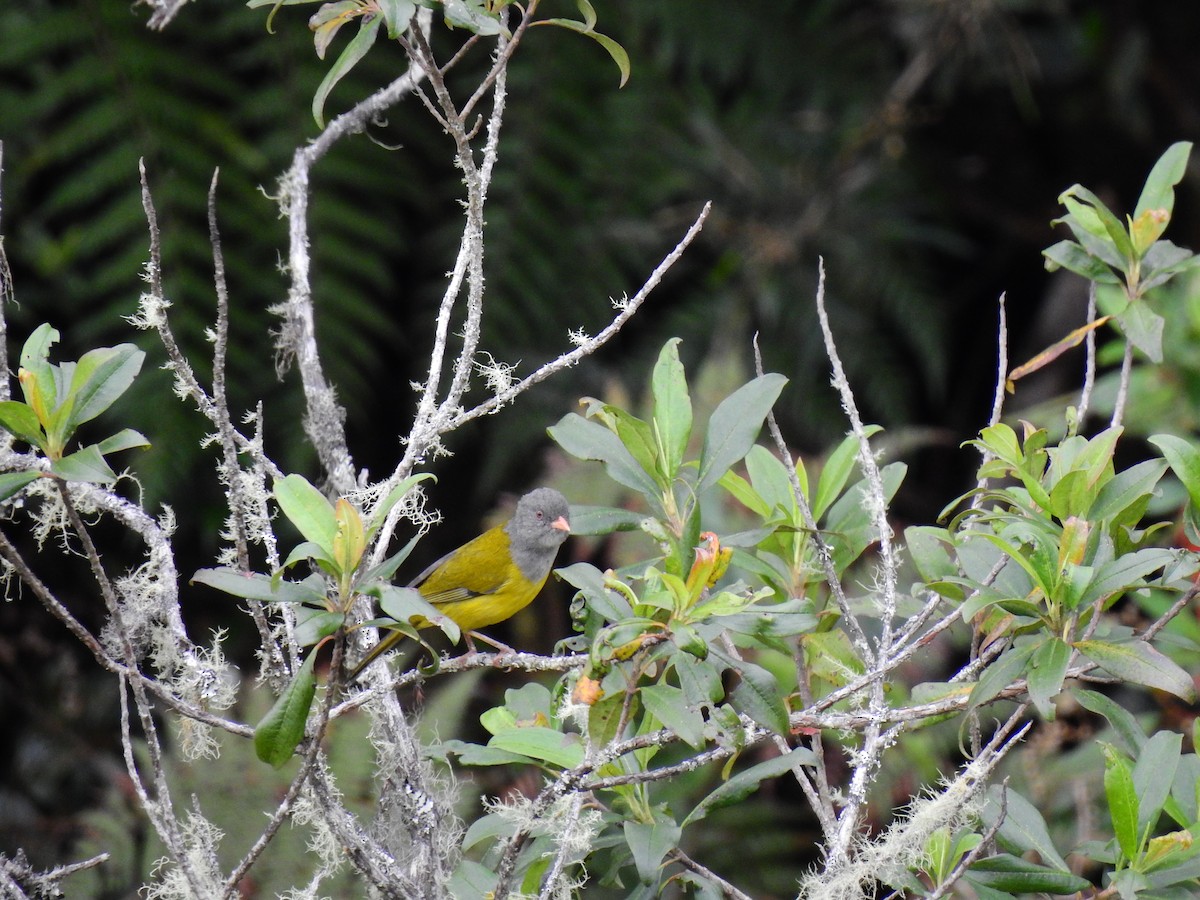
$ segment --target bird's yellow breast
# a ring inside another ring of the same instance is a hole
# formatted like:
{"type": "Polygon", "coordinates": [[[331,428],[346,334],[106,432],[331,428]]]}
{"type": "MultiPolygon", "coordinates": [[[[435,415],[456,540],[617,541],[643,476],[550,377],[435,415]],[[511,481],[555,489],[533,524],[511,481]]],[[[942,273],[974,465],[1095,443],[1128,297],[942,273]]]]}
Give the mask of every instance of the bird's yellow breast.
{"type": "Polygon", "coordinates": [[[535,597],[545,582],[545,576],[535,582],[524,576],[512,560],[508,535],[503,528],[492,528],[437,563],[424,579],[415,585],[423,596],[466,631],[474,631],[505,620],[529,604],[535,597]]]}

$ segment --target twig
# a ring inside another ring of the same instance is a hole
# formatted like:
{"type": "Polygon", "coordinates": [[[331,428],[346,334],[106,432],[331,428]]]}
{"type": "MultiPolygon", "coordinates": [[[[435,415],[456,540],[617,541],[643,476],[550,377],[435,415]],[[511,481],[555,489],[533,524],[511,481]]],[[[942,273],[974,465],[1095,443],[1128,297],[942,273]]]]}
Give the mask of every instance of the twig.
{"type": "MultiPolygon", "coordinates": [[[[857,617],[851,609],[834,565],[832,549],[822,535],[800,482],[798,472],[773,410],[770,410],[766,421],[780,459],[786,470],[793,495],[806,525],[810,531],[812,543],[826,579],[826,584],[853,639],[864,659],[871,656],[870,643],[857,617]]],[[[764,371],[756,334],[754,344],[756,373],[761,376],[764,371]]]]}
{"type": "MultiPolygon", "coordinates": [[[[3,307],[15,297],[11,270],[4,247],[4,233],[0,229],[0,373],[4,373],[0,380],[0,401],[10,400],[10,387],[8,379],[7,328],[7,318],[3,307]]],[[[0,141],[0,180],[3,175],[3,141],[0,141]]],[[[12,440],[6,436],[5,440],[12,440]]]]}
{"type": "MultiPolygon", "coordinates": [[[[325,471],[331,490],[338,495],[348,494],[356,486],[357,480],[344,429],[345,414],[324,374],[317,347],[310,272],[308,221],[310,169],[342,138],[360,131],[381,113],[397,103],[414,90],[425,76],[424,68],[413,59],[404,74],[348,111],[332,119],[314,142],[296,150],[291,166],[279,181],[279,203],[288,223],[289,246],[288,266],[291,282],[287,300],[274,309],[284,318],[277,344],[281,368],[294,359],[299,371],[307,405],[304,427],[325,471]]],[[[431,20],[431,10],[421,7],[412,23],[412,29],[426,28],[431,20]]]]}
{"type": "MultiPolygon", "coordinates": [[[[1008,374],[1008,343],[1006,301],[1006,293],[1001,293],[998,303],[998,333],[997,342],[998,348],[997,377],[989,425],[996,425],[1000,420],[1006,393],[1006,386],[1008,374]]],[[[987,457],[985,452],[985,462],[987,457]]]]}
{"type": "Polygon", "coordinates": [[[848,380],[836,348],[825,304],[825,272],[823,258],[819,262],[819,276],[816,300],[816,305],[826,350],[833,372],[832,384],[840,396],[843,410],[859,443],[858,461],[868,488],[866,501],[879,541],[881,604],[881,633],[877,642],[876,660],[881,662],[891,646],[896,600],[897,567],[892,540],[892,530],[887,518],[886,497],[879,468],[876,462],[848,380]]]}
{"type": "MultiPolygon", "coordinates": [[[[304,748],[301,765],[278,804],[267,825],[238,865],[232,870],[225,883],[224,898],[231,898],[235,896],[241,882],[272,840],[289,815],[294,801],[312,773],[321,749],[321,742],[329,724],[332,705],[332,690],[327,689],[321,702],[315,724],[304,748]]],[[[330,671],[339,671],[345,641],[343,635],[335,642],[330,671]]]]}
{"type": "Polygon", "coordinates": [[[1110,427],[1116,427],[1122,424],[1125,406],[1128,398],[1128,393],[1131,379],[1133,358],[1133,344],[1126,337],[1117,395],[1115,400],[1113,413],[1110,423],[1110,427]]]}
{"type": "Polygon", "coordinates": [[[725,879],[693,859],[681,849],[676,848],[667,855],[667,859],[678,864],[716,885],[728,900],[751,900],[753,899],[725,879]]]}
{"type": "MultiPolygon", "coordinates": [[[[148,795],[143,795],[144,805],[164,843],[168,847],[192,889],[201,897],[204,893],[203,885],[186,852],[173,809],[162,756],[162,749],[145,687],[140,679],[122,679],[122,694],[126,683],[132,688],[155,784],[155,798],[152,802],[148,795]],[[153,813],[161,808],[160,815],[153,813]]],[[[82,543],[87,560],[115,625],[127,667],[137,668],[137,656],[114,588],[104,569],[100,556],[82,519],[79,515],[65,482],[56,479],[55,483],[72,527],[82,543]]],[[[131,778],[138,779],[130,745],[127,755],[127,765],[131,778]]],[[[128,743],[130,738],[127,716],[122,738],[128,743]]]]}
{"type": "MultiPolygon", "coordinates": [[[[180,348],[170,327],[166,312],[170,305],[165,296],[161,276],[161,241],[156,212],[149,186],[144,160],[139,160],[139,171],[141,183],[143,209],[147,222],[150,240],[150,257],[146,267],[150,293],[143,300],[139,314],[131,319],[136,326],[155,329],[167,355],[167,365],[174,376],[177,388],[194,402],[200,412],[220,429],[220,412],[217,405],[200,384],[190,364],[180,348]]],[[[251,454],[255,460],[277,478],[284,474],[263,453],[261,447],[238,433],[230,425],[230,430],[240,449],[251,454]]]]}
{"type": "MultiPolygon", "coordinates": [[[[1096,341],[1095,328],[1088,328],[1085,339],[1085,359],[1084,382],[1080,397],[1077,414],[1078,427],[1082,428],[1088,412],[1094,387],[1096,371],[1096,341]]],[[[1086,325],[1093,325],[1097,313],[1096,294],[1097,282],[1089,280],[1086,325]]]]}

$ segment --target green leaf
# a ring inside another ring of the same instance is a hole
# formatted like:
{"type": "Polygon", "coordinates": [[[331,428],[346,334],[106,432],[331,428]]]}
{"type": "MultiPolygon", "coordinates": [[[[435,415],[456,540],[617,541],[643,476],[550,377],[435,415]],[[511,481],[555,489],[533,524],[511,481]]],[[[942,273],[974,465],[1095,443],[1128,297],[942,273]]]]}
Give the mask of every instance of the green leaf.
{"type": "Polygon", "coordinates": [[[621,76],[619,87],[624,87],[630,77],[631,69],[628,54],[618,42],[594,30],[597,17],[589,0],[576,0],[584,18],[582,22],[561,18],[553,18],[540,21],[536,23],[561,27],[584,35],[594,40],[602,46],[618,66],[621,76]]]}
{"type": "Polygon", "coordinates": [[[66,432],[71,434],[77,426],[94,418],[106,410],[130,387],[140,370],[145,357],[145,353],[132,344],[122,344],[112,348],[103,348],[90,351],[81,357],[73,373],[69,396],[73,404],[73,411],[67,423],[66,432]]]}
{"type": "Polygon", "coordinates": [[[936,583],[957,574],[958,566],[947,548],[952,545],[952,538],[947,529],[933,526],[909,526],[904,531],[904,542],[913,563],[921,577],[927,583],[936,583]]]}
{"type": "Polygon", "coordinates": [[[361,576],[360,584],[366,589],[373,587],[379,582],[390,580],[407,559],[423,535],[419,530],[409,540],[399,551],[387,558],[376,567],[369,570],[361,576]]]}
{"type": "Polygon", "coordinates": [[[797,747],[789,752],[757,763],[731,777],[716,788],[694,807],[682,824],[686,827],[704,818],[712,811],[739,803],[757,789],[762,781],[789,773],[797,766],[815,766],[818,761],[814,753],[806,747],[797,747]]]}
{"type": "Polygon", "coordinates": [[[328,552],[314,541],[303,541],[295,546],[281,563],[280,572],[288,569],[300,562],[311,560],[319,564],[324,571],[336,576],[340,573],[337,565],[328,552]]]}
{"type": "Polygon", "coordinates": [[[0,402],[0,426],[6,430],[16,438],[35,447],[43,448],[45,442],[40,423],[35,412],[28,404],[13,400],[0,402]]]}
{"type": "MultiPolygon", "coordinates": [[[[576,563],[556,570],[557,576],[583,593],[588,606],[607,621],[620,622],[632,617],[633,611],[627,599],[615,590],[606,586],[604,573],[589,563],[576,563]]],[[[574,517],[571,524],[574,531],[574,517]]]]}
{"type": "Polygon", "coordinates": [[[535,726],[515,727],[495,735],[488,741],[488,746],[518,754],[567,769],[574,768],[582,763],[584,751],[578,735],[566,734],[547,727],[535,726]]]}
{"type": "Polygon", "coordinates": [[[698,750],[702,749],[705,743],[704,732],[704,722],[698,710],[690,706],[683,690],[666,684],[653,684],[643,687],[639,692],[644,708],[663,725],[668,728],[690,746],[698,750]]]}
{"type": "Polygon", "coordinates": [[[282,511],[306,540],[311,541],[322,549],[327,558],[332,559],[334,539],[337,532],[337,525],[333,506],[324,495],[299,474],[290,474],[274,482],[274,496],[282,511]]]}
{"type": "Polygon", "coordinates": [[[345,614],[341,612],[333,612],[323,609],[317,609],[310,606],[304,606],[297,612],[295,629],[294,633],[296,641],[302,646],[313,646],[324,638],[336,632],[339,627],[345,622],[345,614]]]}
{"type": "MultiPolygon", "coordinates": [[[[824,513],[843,491],[857,461],[860,445],[858,437],[854,433],[845,437],[828,457],[821,469],[816,494],[813,501],[812,512],[815,520],[820,521],[824,513]]],[[[868,438],[882,430],[879,425],[864,426],[864,433],[868,438]]]]}
{"type": "Polygon", "coordinates": [[[383,14],[388,27],[387,33],[389,38],[394,40],[402,35],[407,29],[410,22],[416,11],[416,3],[412,0],[378,0],[380,8],[383,14]]]}
{"type": "Polygon", "coordinates": [[[1200,511],[1200,452],[1192,442],[1171,434],[1158,434],[1149,438],[1149,442],[1161,451],[1168,464],[1187,492],[1193,508],[1200,511]]]}
{"type": "Polygon", "coordinates": [[[1049,834],[1047,825],[1042,815],[1032,803],[1019,793],[1005,786],[994,785],[988,789],[988,799],[980,817],[986,826],[994,825],[1001,811],[1001,793],[1003,797],[1005,817],[999,827],[999,835],[1006,844],[1014,846],[1023,852],[1031,850],[1036,851],[1044,862],[1063,872],[1070,870],[1066,862],[1058,852],[1049,834]]]}
{"type": "Polygon", "coordinates": [[[720,672],[712,661],[700,660],[685,652],[677,652],[670,658],[688,705],[696,709],[719,702],[724,696],[720,672]]]}
{"type": "Polygon", "coordinates": [[[1104,789],[1111,820],[1118,843],[1124,856],[1130,860],[1136,859],[1138,853],[1139,835],[1138,825],[1139,813],[1139,801],[1133,778],[1132,768],[1124,755],[1111,745],[1102,743],[1105,760],[1104,789]]]}
{"type": "Polygon", "coordinates": [[[660,472],[661,468],[659,447],[651,425],[637,417],[617,407],[606,405],[602,409],[610,430],[614,431],[620,441],[641,468],[655,478],[660,488],[666,488],[670,481],[666,475],[660,472]]]}
{"type": "Polygon", "coordinates": [[[231,595],[261,602],[300,603],[323,606],[325,599],[325,593],[313,587],[321,583],[317,576],[298,583],[277,579],[258,573],[243,573],[228,567],[199,569],[191,578],[192,584],[203,584],[231,595]]]}
{"type": "Polygon", "coordinates": [[[1145,833],[1147,828],[1156,824],[1163,806],[1170,794],[1181,758],[1182,736],[1179,732],[1159,731],[1152,736],[1143,748],[1135,763],[1132,774],[1135,793],[1138,798],[1139,808],[1137,831],[1139,835],[1145,833]]]}
{"type": "Polygon", "coordinates": [[[729,699],[734,708],[748,716],[758,724],[781,735],[789,734],[788,712],[775,677],[766,669],[748,662],[737,662],[734,667],[741,677],[729,694],[729,699]]]}
{"type": "Polygon", "coordinates": [[[1146,576],[1171,564],[1177,558],[1172,551],[1161,548],[1147,548],[1126,553],[1098,567],[1086,588],[1082,598],[1082,602],[1089,602],[1110,597],[1118,593],[1144,585],[1146,576]]]}
{"type": "Polygon", "coordinates": [[[460,860],[447,885],[451,897],[485,897],[491,895],[494,890],[498,877],[495,872],[479,863],[465,858],[460,860]]]}
{"type": "Polygon", "coordinates": [[[567,452],[580,459],[601,461],[604,465],[611,479],[648,497],[655,497],[658,493],[658,487],[652,476],[641,467],[615,434],[606,427],[572,413],[563,417],[556,425],[549,428],[547,434],[567,452]]]}
{"type": "Polygon", "coordinates": [[[700,459],[696,490],[698,494],[715,484],[728,469],[745,457],[756,441],[763,423],[787,381],[784,376],[772,372],[756,378],[734,391],[717,406],[709,420],[700,459]]]}
{"type": "Polygon", "coordinates": [[[442,746],[444,752],[458,754],[461,765],[476,766],[488,766],[518,764],[528,764],[528,758],[520,754],[508,752],[455,739],[443,741],[442,746]]]}
{"type": "Polygon", "coordinates": [[[443,0],[445,22],[452,27],[463,28],[481,36],[493,36],[499,34],[501,26],[498,18],[488,12],[478,0],[467,2],[463,0],[443,0]]]}
{"type": "MultiPolygon", "coordinates": [[[[1146,460],[1118,473],[1103,486],[1092,505],[1088,515],[1090,520],[1097,522],[1125,524],[1121,514],[1134,509],[1153,494],[1155,487],[1167,468],[1167,462],[1159,459],[1146,460]]],[[[1198,459],[1196,473],[1200,478],[1200,459],[1198,459]]],[[[1140,510],[1134,522],[1127,524],[1135,524],[1141,517],[1140,510]]],[[[1200,480],[1196,485],[1200,489],[1200,480]]]]}
{"type": "Polygon", "coordinates": [[[30,483],[41,476],[41,472],[33,471],[0,474],[0,503],[14,496],[30,483]]]}
{"type": "Polygon", "coordinates": [[[1089,881],[1073,874],[1033,863],[1009,854],[1000,854],[978,860],[969,869],[971,881],[996,890],[1019,894],[1041,892],[1064,894],[1081,891],[1092,887],[1089,881]]]}
{"type": "Polygon", "coordinates": [[[1127,681],[1166,691],[1188,702],[1192,702],[1197,698],[1192,678],[1188,673],[1166,656],[1144,641],[1135,641],[1119,644],[1095,640],[1084,640],[1073,643],[1076,649],[1114,675],[1127,681]]]}
{"type": "Polygon", "coordinates": [[[991,700],[1025,673],[1030,659],[1039,646],[1035,644],[1026,645],[1006,651],[986,668],[971,692],[967,713],[969,714],[983,704],[991,700]]]}
{"type": "Polygon", "coordinates": [[[1140,350],[1154,363],[1162,363],[1162,342],[1165,320],[1162,316],[1152,310],[1144,300],[1134,300],[1116,317],[1124,334],[1135,347],[1140,350]]]}
{"type": "Polygon", "coordinates": [[[1072,651],[1071,647],[1056,636],[1050,636],[1032,654],[1027,674],[1028,693],[1039,713],[1048,721],[1053,721],[1055,717],[1055,707],[1052,700],[1061,690],[1072,651]]]}
{"type": "Polygon", "coordinates": [[[256,754],[259,759],[277,768],[282,767],[290,758],[304,736],[305,726],[316,688],[314,669],[316,654],[311,652],[308,657],[272,707],[255,728],[254,743],[256,754]]]}
{"type": "Polygon", "coordinates": [[[1045,268],[1052,272],[1062,267],[1091,281],[1104,284],[1120,284],[1121,280],[1107,264],[1086,252],[1082,246],[1074,241],[1063,240],[1042,251],[1046,259],[1045,268]]]}
{"type": "MultiPolygon", "coordinates": [[[[798,507],[793,490],[792,483],[784,463],[765,447],[755,444],[745,457],[745,464],[753,491],[761,501],[765,501],[766,510],[759,510],[762,517],[767,520],[780,512],[791,524],[799,524],[798,507]]],[[[802,492],[806,490],[805,477],[802,469],[797,470],[802,492]]],[[[748,508],[754,509],[750,502],[746,504],[748,508]]]]}
{"type": "Polygon", "coordinates": [[[1169,147],[1155,163],[1146,181],[1134,211],[1134,219],[1138,218],[1148,210],[1163,209],[1169,214],[1173,210],[1174,198],[1174,188],[1184,177],[1192,145],[1192,142],[1177,142],[1169,147]]]}
{"type": "Polygon", "coordinates": [[[618,531],[630,531],[638,529],[645,518],[644,514],[622,508],[579,505],[571,504],[570,511],[571,534],[576,536],[585,535],[591,536],[608,534],[618,531]]]}
{"type": "Polygon", "coordinates": [[[150,442],[140,433],[133,429],[127,428],[99,442],[96,446],[101,455],[107,455],[125,450],[150,446],[150,442]]]}
{"type": "Polygon", "coordinates": [[[51,462],[51,471],[66,481],[111,484],[117,480],[117,476],[102,456],[97,445],[89,445],[73,453],[51,462]]]}
{"type": "Polygon", "coordinates": [[[318,127],[324,128],[323,109],[326,99],[334,87],[369,51],[375,40],[383,18],[379,15],[363,17],[358,31],[326,74],[317,89],[312,102],[312,113],[318,127]]]}
{"type": "Polygon", "coordinates": [[[1112,728],[1119,748],[1130,757],[1135,757],[1139,754],[1147,739],[1144,732],[1134,716],[1127,709],[1108,697],[1093,690],[1076,688],[1072,694],[1085,708],[1106,718],[1112,728]]]}
{"type": "Polygon", "coordinates": [[[626,842],[632,854],[639,877],[644,884],[658,884],[658,870],[666,854],[678,846],[681,833],[681,827],[672,821],[656,821],[652,824],[632,821],[625,821],[623,828],[626,842]]]}
{"type": "Polygon", "coordinates": [[[43,427],[49,424],[51,414],[57,405],[58,394],[54,374],[48,360],[50,348],[59,340],[59,333],[48,324],[43,324],[33,331],[24,344],[20,358],[20,368],[25,370],[20,376],[19,380],[26,402],[34,411],[43,427]]]}
{"type": "Polygon", "coordinates": [[[1160,239],[1150,246],[1142,260],[1141,277],[1139,284],[1139,293],[1143,295],[1150,290],[1169,281],[1176,275],[1200,266],[1200,255],[1193,254],[1189,249],[1174,245],[1171,241],[1160,239]]]}
{"type": "Polygon", "coordinates": [[[662,472],[668,484],[674,479],[684,458],[691,432],[693,416],[685,371],[678,354],[679,338],[672,338],[664,344],[652,374],[652,392],[654,399],[653,421],[655,433],[660,446],[659,460],[662,472]]]}
{"type": "Polygon", "coordinates": [[[451,641],[458,643],[461,631],[457,623],[424,598],[420,592],[413,588],[385,585],[371,592],[378,595],[380,608],[385,614],[400,623],[411,624],[421,627],[425,621],[441,629],[451,641]]]}
{"type": "Polygon", "coordinates": [[[589,707],[587,733],[593,746],[604,747],[618,738],[618,732],[625,703],[625,693],[616,693],[600,699],[589,707]]]}
{"type": "Polygon", "coordinates": [[[1073,215],[1082,222],[1086,221],[1087,230],[1101,239],[1105,239],[1126,262],[1134,257],[1132,242],[1124,223],[1091,191],[1076,184],[1059,198],[1062,203],[1067,206],[1073,215]],[[1075,201],[1075,196],[1087,204],[1087,208],[1075,201]],[[1097,231],[1093,225],[1098,222],[1102,230],[1097,231]]]}

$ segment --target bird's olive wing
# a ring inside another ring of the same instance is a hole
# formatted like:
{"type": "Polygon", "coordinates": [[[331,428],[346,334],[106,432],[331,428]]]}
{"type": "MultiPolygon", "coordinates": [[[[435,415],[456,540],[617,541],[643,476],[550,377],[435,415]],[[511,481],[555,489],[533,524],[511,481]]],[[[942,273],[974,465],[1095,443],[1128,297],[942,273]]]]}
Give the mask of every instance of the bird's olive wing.
{"type": "Polygon", "coordinates": [[[446,555],[430,566],[412,583],[430,603],[437,605],[466,600],[498,592],[510,578],[513,566],[508,536],[502,528],[494,528],[446,555]]]}

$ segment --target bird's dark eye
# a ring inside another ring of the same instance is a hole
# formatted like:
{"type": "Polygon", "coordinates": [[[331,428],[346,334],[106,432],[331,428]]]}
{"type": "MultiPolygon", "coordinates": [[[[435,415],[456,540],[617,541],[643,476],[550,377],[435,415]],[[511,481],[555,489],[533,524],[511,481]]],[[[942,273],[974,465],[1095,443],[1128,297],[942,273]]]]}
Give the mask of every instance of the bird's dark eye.
{"type": "Polygon", "coordinates": [[[544,518],[544,513],[540,510],[536,512],[536,517],[540,520],[544,518]]]}

